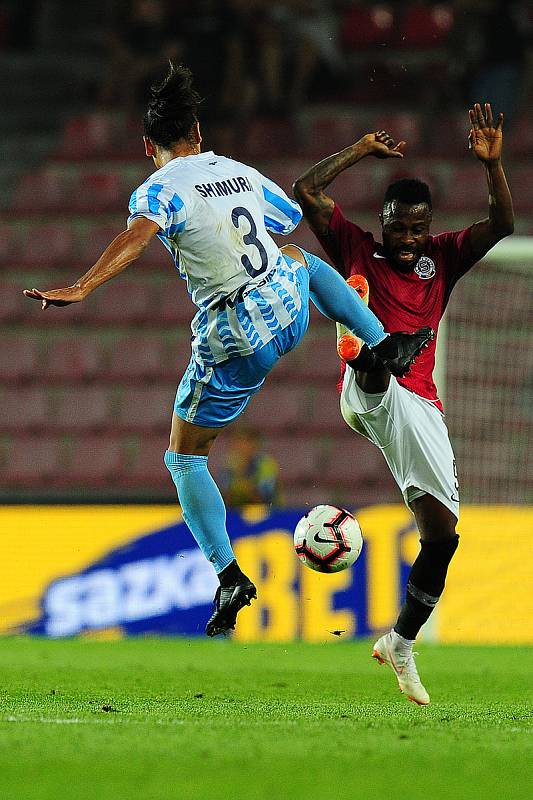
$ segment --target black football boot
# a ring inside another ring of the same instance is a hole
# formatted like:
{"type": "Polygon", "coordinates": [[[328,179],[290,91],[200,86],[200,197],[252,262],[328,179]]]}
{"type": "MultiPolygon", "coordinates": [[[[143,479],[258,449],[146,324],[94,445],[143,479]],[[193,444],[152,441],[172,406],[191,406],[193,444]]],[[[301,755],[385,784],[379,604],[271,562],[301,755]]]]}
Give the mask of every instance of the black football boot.
{"type": "Polygon", "coordinates": [[[381,361],[386,368],[396,377],[404,377],[419,354],[435,337],[434,331],[429,327],[424,327],[413,333],[394,333],[389,335],[371,350],[381,361]]]}
{"type": "Polygon", "coordinates": [[[255,585],[239,570],[239,575],[231,585],[222,585],[218,587],[214,600],[215,611],[207,622],[205,631],[208,636],[212,637],[235,628],[237,613],[246,605],[250,605],[252,599],[256,599],[257,593],[255,585]]]}

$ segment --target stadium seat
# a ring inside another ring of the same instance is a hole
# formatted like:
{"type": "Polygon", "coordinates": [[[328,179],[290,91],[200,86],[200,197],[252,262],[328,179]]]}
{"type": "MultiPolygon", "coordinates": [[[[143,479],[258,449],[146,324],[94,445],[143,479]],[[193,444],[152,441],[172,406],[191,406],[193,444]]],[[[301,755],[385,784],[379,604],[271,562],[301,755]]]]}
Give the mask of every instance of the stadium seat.
{"type": "Polygon", "coordinates": [[[342,17],[340,29],[340,39],[345,50],[359,52],[363,49],[374,48],[391,44],[394,36],[394,15],[392,9],[387,5],[381,4],[368,7],[358,4],[348,9],[342,17]]]}
{"type": "Polygon", "coordinates": [[[10,222],[0,223],[0,266],[8,266],[17,261],[19,249],[18,243],[19,239],[18,235],[19,227],[10,222]]]}
{"type": "Polygon", "coordinates": [[[106,370],[106,377],[128,380],[151,379],[163,376],[168,378],[168,366],[167,348],[164,341],[160,338],[151,338],[139,336],[118,339],[114,341],[109,354],[109,359],[106,370]]]}
{"type": "Polygon", "coordinates": [[[159,294],[157,307],[154,310],[154,314],[162,323],[174,325],[190,326],[191,322],[197,311],[197,309],[193,304],[187,292],[185,282],[177,276],[171,276],[171,280],[165,283],[159,294]]]}
{"type": "Polygon", "coordinates": [[[75,439],[70,444],[68,460],[62,479],[70,485],[78,485],[88,488],[115,485],[124,468],[125,459],[124,454],[124,448],[122,440],[106,433],[100,436],[89,436],[75,439]]]}
{"type": "Polygon", "coordinates": [[[25,174],[14,192],[13,207],[26,213],[49,211],[64,208],[70,201],[69,180],[62,172],[50,171],[25,174]]]}
{"type": "Polygon", "coordinates": [[[76,252],[77,259],[82,265],[90,266],[94,264],[102,254],[107,247],[119,233],[125,229],[126,225],[125,214],[121,225],[118,219],[116,223],[92,224],[82,232],[78,237],[76,252]]]}
{"type": "Polygon", "coordinates": [[[321,473],[325,480],[335,481],[341,479],[352,484],[356,487],[368,486],[381,481],[388,468],[380,449],[357,434],[353,432],[345,425],[347,435],[343,433],[338,437],[328,438],[327,446],[321,473]],[[338,456],[339,452],[343,452],[342,467],[339,466],[338,456]]]}
{"type": "Polygon", "coordinates": [[[158,312],[154,288],[148,283],[140,283],[124,280],[114,283],[107,291],[103,290],[98,294],[93,313],[95,321],[113,324],[141,323],[158,316],[158,312]]]}
{"type": "Polygon", "coordinates": [[[305,412],[300,419],[300,425],[317,433],[328,433],[332,434],[336,431],[344,432],[346,425],[341,416],[339,404],[340,400],[335,385],[329,387],[318,388],[314,387],[308,391],[305,412]]]}
{"type": "Polygon", "coordinates": [[[243,144],[245,153],[244,157],[252,160],[257,158],[262,159],[283,157],[287,155],[287,143],[294,140],[294,133],[289,122],[281,119],[274,120],[257,119],[250,122],[243,144]]]}
{"type": "Polygon", "coordinates": [[[321,473],[322,465],[321,454],[322,450],[320,442],[308,437],[298,438],[291,436],[282,437],[270,436],[265,442],[264,448],[267,453],[275,458],[278,463],[280,471],[280,480],[282,485],[286,482],[304,482],[312,479],[321,473]]]}
{"type": "Polygon", "coordinates": [[[74,238],[71,225],[67,222],[52,222],[39,225],[39,236],[33,235],[28,229],[21,238],[19,258],[22,263],[33,268],[70,265],[75,256],[74,238]]]}
{"type": "Polygon", "coordinates": [[[170,427],[176,388],[174,384],[152,386],[148,388],[124,388],[120,402],[117,419],[117,423],[121,428],[131,430],[152,430],[169,431],[170,427]]]}
{"type": "Polygon", "coordinates": [[[85,334],[80,337],[72,337],[59,339],[53,338],[49,340],[47,349],[49,354],[47,359],[43,359],[40,369],[41,374],[48,379],[74,382],[86,380],[95,377],[100,365],[100,355],[98,341],[92,334],[85,334]]]}
{"type": "Polygon", "coordinates": [[[454,21],[453,8],[449,5],[440,4],[434,5],[423,2],[414,2],[407,7],[397,28],[398,34],[397,43],[399,47],[423,50],[436,48],[444,45],[453,27],[454,21]]]}
{"type": "Polygon", "coordinates": [[[100,154],[110,149],[112,137],[112,122],[109,115],[95,115],[71,118],[66,122],[59,150],[57,155],[68,160],[82,159],[100,154]]]}
{"type": "Polygon", "coordinates": [[[3,382],[17,383],[30,380],[34,377],[39,362],[38,355],[39,349],[37,340],[26,333],[22,335],[3,335],[2,340],[2,347],[0,347],[0,373],[3,382]]]}
{"type": "Polygon", "coordinates": [[[296,430],[307,417],[307,389],[296,384],[280,387],[266,383],[256,395],[252,397],[242,419],[243,423],[256,428],[261,431],[282,430],[296,430]]]}
{"type": "Polygon", "coordinates": [[[124,484],[145,488],[168,488],[172,493],[172,480],[163,460],[164,454],[168,447],[168,434],[156,437],[152,435],[139,437],[137,442],[133,449],[134,453],[131,465],[127,473],[123,477],[124,484]]]}
{"type": "MultiPolygon", "coordinates": [[[[383,129],[389,132],[396,142],[405,141],[406,145],[405,153],[410,156],[421,151],[422,135],[420,120],[417,114],[405,112],[397,112],[399,113],[380,114],[373,127],[377,129],[383,129]]],[[[386,167],[391,167],[389,163],[386,167]]]]}
{"type": "Polygon", "coordinates": [[[360,134],[356,119],[352,114],[336,117],[332,117],[330,113],[324,116],[316,116],[305,126],[305,133],[302,143],[302,149],[309,157],[322,158],[346,147],[356,141],[360,134]]]}
{"type": "Polygon", "coordinates": [[[50,416],[50,405],[48,393],[42,388],[23,387],[25,388],[7,388],[0,392],[0,405],[2,412],[0,416],[0,429],[7,431],[20,431],[43,430],[47,427],[50,416]]]}
{"type": "Polygon", "coordinates": [[[112,424],[112,397],[109,391],[99,386],[87,387],[74,386],[64,390],[54,393],[53,406],[53,411],[47,424],[49,428],[79,432],[102,429],[112,424]]]}
{"type": "Polygon", "coordinates": [[[6,461],[0,475],[0,483],[11,488],[49,487],[61,470],[62,462],[61,456],[62,452],[61,443],[57,438],[38,436],[29,438],[25,437],[12,440],[8,449],[6,461]]]}
{"type": "Polygon", "coordinates": [[[448,186],[441,199],[441,206],[443,210],[452,210],[473,212],[488,208],[488,191],[485,177],[481,168],[477,163],[456,165],[449,177],[448,186]]]}
{"type": "Polygon", "coordinates": [[[128,197],[126,191],[122,186],[120,173],[107,170],[103,172],[88,173],[81,172],[73,186],[71,205],[72,209],[82,212],[97,212],[116,208],[120,209],[122,205],[126,208],[128,197]]]}
{"type": "Polygon", "coordinates": [[[6,324],[16,322],[23,318],[29,307],[29,302],[22,293],[22,288],[18,282],[20,278],[18,275],[16,280],[0,280],[0,295],[1,299],[0,308],[0,323],[6,324]]]}

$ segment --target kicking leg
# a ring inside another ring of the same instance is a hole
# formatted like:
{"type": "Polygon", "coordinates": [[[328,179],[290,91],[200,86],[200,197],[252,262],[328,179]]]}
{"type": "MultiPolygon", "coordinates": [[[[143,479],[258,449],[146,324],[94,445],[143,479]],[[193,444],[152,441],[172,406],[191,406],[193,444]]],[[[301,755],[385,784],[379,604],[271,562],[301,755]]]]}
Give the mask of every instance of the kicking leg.
{"type": "Polygon", "coordinates": [[[283,253],[305,265],[309,271],[311,299],[320,312],[330,319],[340,323],[364,340],[392,374],[402,376],[407,372],[415,359],[434,336],[434,332],[429,328],[423,328],[413,334],[397,333],[390,335],[386,334],[380,321],[359,296],[332,267],[318,257],[293,245],[289,245],[282,248],[283,253]]]}
{"type": "Polygon", "coordinates": [[[165,454],[165,463],[170,472],[175,485],[185,521],[205,556],[212,563],[219,577],[220,585],[216,599],[217,609],[207,624],[206,633],[213,636],[234,627],[238,611],[256,595],[255,587],[241,571],[236,562],[226,527],[226,508],[219,490],[208,469],[208,454],[221,428],[211,428],[190,424],[174,413],[172,425],[169,448],[165,454]]]}

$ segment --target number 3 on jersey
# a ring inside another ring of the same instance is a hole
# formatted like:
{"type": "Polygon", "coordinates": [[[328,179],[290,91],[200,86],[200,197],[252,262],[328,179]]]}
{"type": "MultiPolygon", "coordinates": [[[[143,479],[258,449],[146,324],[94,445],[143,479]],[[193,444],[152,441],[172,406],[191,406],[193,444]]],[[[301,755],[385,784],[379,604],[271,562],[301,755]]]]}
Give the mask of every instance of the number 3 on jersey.
{"type": "Polygon", "coordinates": [[[245,245],[253,245],[259,252],[261,259],[261,265],[258,269],[254,267],[249,257],[245,254],[241,256],[241,263],[251,277],[256,277],[265,271],[268,265],[268,255],[262,243],[257,236],[257,228],[254,219],[248,210],[243,207],[235,207],[231,214],[232,223],[238,230],[241,216],[245,218],[250,227],[250,231],[243,236],[243,241],[245,245]]]}

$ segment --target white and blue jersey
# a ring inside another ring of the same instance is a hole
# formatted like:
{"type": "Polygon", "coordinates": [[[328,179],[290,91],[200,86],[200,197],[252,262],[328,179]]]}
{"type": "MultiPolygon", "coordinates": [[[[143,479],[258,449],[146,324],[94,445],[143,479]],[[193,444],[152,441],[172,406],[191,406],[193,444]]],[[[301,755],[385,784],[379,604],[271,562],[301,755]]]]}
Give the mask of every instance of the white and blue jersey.
{"type": "Polygon", "coordinates": [[[251,167],[209,152],[174,159],[151,175],[131,196],[129,221],[138,216],[146,217],[160,225],[158,236],[170,252],[181,277],[185,279],[192,300],[199,310],[192,322],[192,348],[194,360],[205,367],[215,365],[234,357],[250,355],[265,345],[297,318],[303,302],[296,274],[299,264],[283,258],[277,245],[268,233],[288,234],[295,229],[302,217],[301,209],[281,188],[251,167]]]}

